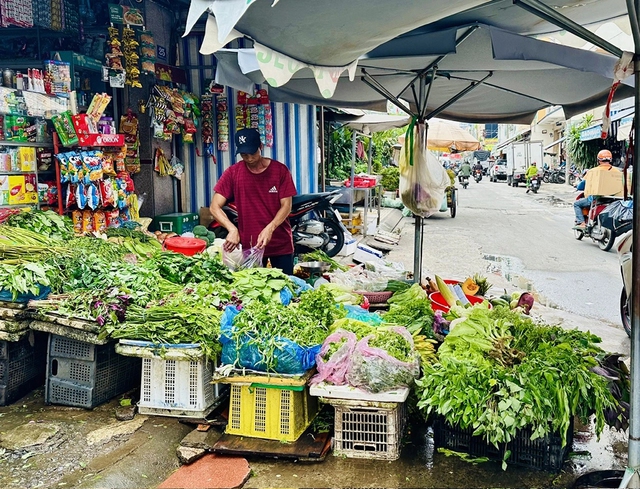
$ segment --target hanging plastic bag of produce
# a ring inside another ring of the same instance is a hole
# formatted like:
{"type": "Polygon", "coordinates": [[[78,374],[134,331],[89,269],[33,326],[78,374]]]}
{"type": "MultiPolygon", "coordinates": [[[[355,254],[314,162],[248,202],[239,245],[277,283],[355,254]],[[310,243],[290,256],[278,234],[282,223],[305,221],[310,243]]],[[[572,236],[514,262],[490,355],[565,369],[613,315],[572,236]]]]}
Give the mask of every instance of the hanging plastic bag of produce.
{"type": "Polygon", "coordinates": [[[410,387],[418,376],[420,371],[418,355],[415,351],[412,337],[405,327],[396,327],[384,328],[378,327],[376,333],[362,338],[357,344],[352,355],[350,365],[346,377],[350,385],[375,393],[402,387],[410,387]]]}
{"type": "Polygon", "coordinates": [[[239,250],[237,249],[231,252],[226,252],[223,247],[222,256],[223,262],[230,270],[235,271],[251,268],[255,268],[262,267],[262,263],[264,254],[264,249],[260,249],[256,247],[253,247],[247,250],[239,250]]]}
{"type": "Polygon", "coordinates": [[[446,171],[436,158],[426,147],[425,135],[423,125],[411,125],[408,129],[404,144],[400,152],[399,165],[400,178],[399,189],[403,204],[416,215],[423,217],[427,217],[439,211],[445,196],[445,190],[450,184],[450,179],[446,171]]]}
{"type": "Polygon", "coordinates": [[[310,380],[310,384],[314,385],[325,382],[335,385],[347,385],[346,375],[349,365],[351,356],[357,342],[356,334],[340,329],[327,337],[322,346],[316,358],[316,362],[318,373],[310,380]]]}

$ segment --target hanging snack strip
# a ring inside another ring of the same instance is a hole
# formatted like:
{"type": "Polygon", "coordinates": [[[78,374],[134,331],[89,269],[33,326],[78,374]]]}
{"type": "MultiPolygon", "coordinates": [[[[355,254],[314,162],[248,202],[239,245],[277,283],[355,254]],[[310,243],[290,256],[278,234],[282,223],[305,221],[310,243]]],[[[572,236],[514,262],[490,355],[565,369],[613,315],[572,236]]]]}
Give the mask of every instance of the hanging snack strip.
{"type": "Polygon", "coordinates": [[[127,146],[125,162],[126,170],[131,173],[138,173],[140,170],[139,143],[139,128],[138,117],[129,110],[127,114],[122,116],[120,122],[120,128],[119,133],[125,134],[125,142],[127,146]]]}
{"type": "Polygon", "coordinates": [[[138,48],[139,44],[135,36],[135,31],[128,27],[123,27],[122,44],[122,48],[125,60],[126,76],[125,84],[129,85],[134,88],[142,88],[142,85],[139,80],[140,73],[138,48]]]}
{"type": "Polygon", "coordinates": [[[213,133],[213,95],[210,93],[206,93],[201,96],[201,111],[202,121],[201,134],[206,156],[214,156],[213,133]]]}
{"type": "Polygon", "coordinates": [[[140,59],[141,65],[141,70],[146,73],[155,73],[156,49],[154,38],[152,33],[148,31],[143,31],[140,35],[140,51],[141,55],[140,59]]]}
{"type": "Polygon", "coordinates": [[[108,29],[109,39],[107,43],[109,45],[110,51],[105,56],[109,69],[116,71],[122,71],[125,69],[122,61],[123,53],[121,48],[122,44],[119,38],[119,29],[114,27],[109,27],[108,29]]]}
{"type": "Polygon", "coordinates": [[[229,119],[227,97],[222,95],[217,97],[216,108],[217,131],[218,143],[218,150],[223,151],[229,151],[229,119]]]}

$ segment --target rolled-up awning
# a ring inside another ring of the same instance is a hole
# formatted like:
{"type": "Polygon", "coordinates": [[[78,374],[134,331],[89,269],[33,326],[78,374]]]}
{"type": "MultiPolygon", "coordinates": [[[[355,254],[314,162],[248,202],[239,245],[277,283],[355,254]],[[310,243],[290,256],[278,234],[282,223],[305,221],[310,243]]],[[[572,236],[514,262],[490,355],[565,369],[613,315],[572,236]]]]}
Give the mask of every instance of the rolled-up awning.
{"type": "Polygon", "coordinates": [[[500,143],[494,147],[494,151],[498,150],[504,147],[510,143],[515,141],[520,138],[528,134],[530,134],[531,130],[530,128],[522,131],[510,138],[500,143]]]}

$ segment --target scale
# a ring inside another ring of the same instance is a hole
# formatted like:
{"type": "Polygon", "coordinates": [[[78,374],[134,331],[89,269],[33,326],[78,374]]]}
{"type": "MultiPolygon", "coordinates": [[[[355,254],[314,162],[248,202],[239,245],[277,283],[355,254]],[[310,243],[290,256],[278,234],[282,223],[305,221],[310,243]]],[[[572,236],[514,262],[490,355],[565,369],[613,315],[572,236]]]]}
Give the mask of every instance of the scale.
{"type": "Polygon", "coordinates": [[[306,282],[313,286],[316,281],[321,278],[324,273],[330,270],[331,264],[327,262],[315,261],[310,262],[303,262],[296,264],[301,270],[309,275],[309,277],[305,279],[306,282]]]}

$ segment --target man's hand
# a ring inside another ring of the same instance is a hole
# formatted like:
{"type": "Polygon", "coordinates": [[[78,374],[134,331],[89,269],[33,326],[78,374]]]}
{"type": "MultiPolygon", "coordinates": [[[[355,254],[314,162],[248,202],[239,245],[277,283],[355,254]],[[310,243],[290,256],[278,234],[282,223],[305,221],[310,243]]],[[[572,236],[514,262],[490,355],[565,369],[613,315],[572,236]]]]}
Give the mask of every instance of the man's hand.
{"type": "Polygon", "coordinates": [[[228,232],[223,248],[225,251],[230,252],[236,249],[240,242],[240,236],[237,227],[228,232]]]}
{"type": "Polygon", "coordinates": [[[273,233],[275,229],[270,223],[262,230],[258,237],[257,243],[256,245],[258,249],[264,249],[268,244],[271,240],[273,233]]]}

